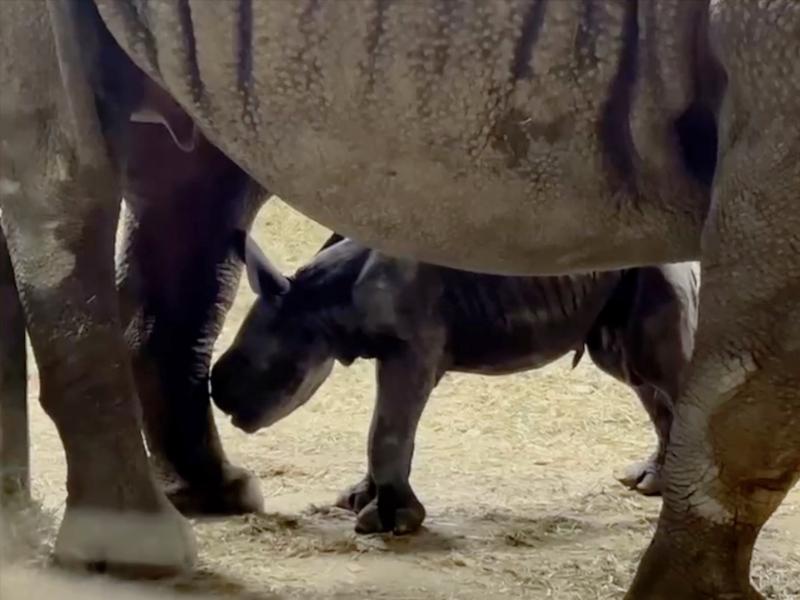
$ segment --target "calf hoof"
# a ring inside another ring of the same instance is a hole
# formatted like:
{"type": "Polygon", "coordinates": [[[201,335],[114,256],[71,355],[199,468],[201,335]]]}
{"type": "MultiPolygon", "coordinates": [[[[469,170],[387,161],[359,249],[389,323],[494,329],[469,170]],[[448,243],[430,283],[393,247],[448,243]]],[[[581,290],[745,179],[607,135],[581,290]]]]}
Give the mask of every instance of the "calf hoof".
{"type": "Polygon", "coordinates": [[[426,516],[425,508],[414,496],[401,504],[397,503],[387,508],[379,506],[380,496],[366,505],[358,514],[355,529],[357,534],[368,534],[392,532],[396,535],[404,535],[413,533],[419,530],[426,516]]]}
{"type": "Polygon", "coordinates": [[[54,557],[56,564],[64,567],[138,578],[164,577],[176,575],[192,567],[196,558],[196,543],[190,524],[172,507],[166,504],[159,512],[115,511],[82,507],[67,507],[55,544],[54,557]]]}
{"type": "Polygon", "coordinates": [[[166,496],[180,512],[187,516],[227,516],[263,512],[264,502],[258,479],[251,473],[243,468],[228,465],[224,468],[222,478],[214,481],[189,483],[182,482],[169,485],[165,487],[166,496]]]}
{"type": "Polygon", "coordinates": [[[360,513],[368,504],[376,498],[376,488],[371,478],[367,475],[362,481],[346,489],[340,494],[335,503],[336,507],[351,511],[356,514],[360,513]]]}
{"type": "Polygon", "coordinates": [[[654,456],[649,459],[634,463],[629,466],[615,476],[618,481],[628,488],[646,496],[661,496],[664,484],[662,473],[662,466],[654,456]]]}

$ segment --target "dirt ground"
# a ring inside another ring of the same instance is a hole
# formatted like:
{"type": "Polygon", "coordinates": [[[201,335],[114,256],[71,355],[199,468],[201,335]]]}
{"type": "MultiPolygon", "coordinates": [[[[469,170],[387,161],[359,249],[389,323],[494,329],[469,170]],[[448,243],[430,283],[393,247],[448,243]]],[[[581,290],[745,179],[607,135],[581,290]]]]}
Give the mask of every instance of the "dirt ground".
{"type": "MultiPolygon", "coordinates": [[[[355,536],[352,516],[329,507],[339,490],[359,479],[365,468],[365,438],[372,406],[373,366],[363,362],[337,371],[309,404],[272,428],[247,437],[219,417],[223,440],[232,459],[259,474],[267,503],[268,514],[195,523],[201,560],[198,571],[189,578],[130,594],[131,598],[161,597],[162,593],[209,593],[237,600],[265,600],[273,598],[414,599],[556,598],[565,600],[619,598],[630,581],[636,561],[651,536],[660,503],[625,490],[613,479],[613,471],[648,454],[654,441],[646,416],[632,393],[595,369],[587,359],[572,373],[568,358],[540,371],[494,378],[450,374],[439,386],[420,427],[412,481],[429,514],[424,532],[405,538],[355,536]]],[[[754,560],[754,578],[769,599],[800,599],[800,488],[796,488],[762,534],[754,560]]],[[[259,217],[255,230],[266,251],[288,272],[309,259],[328,232],[273,200],[259,217]]],[[[34,492],[47,514],[57,519],[64,502],[64,459],[55,429],[36,404],[37,382],[34,372],[31,381],[34,492]]],[[[36,577],[21,567],[39,564],[53,533],[49,523],[38,530],[46,534],[39,553],[3,570],[0,591],[3,600],[68,597],[74,583],[32,582],[36,577]],[[61,589],[58,597],[42,590],[61,589]]],[[[253,298],[244,283],[217,350],[226,348],[253,298]]]]}

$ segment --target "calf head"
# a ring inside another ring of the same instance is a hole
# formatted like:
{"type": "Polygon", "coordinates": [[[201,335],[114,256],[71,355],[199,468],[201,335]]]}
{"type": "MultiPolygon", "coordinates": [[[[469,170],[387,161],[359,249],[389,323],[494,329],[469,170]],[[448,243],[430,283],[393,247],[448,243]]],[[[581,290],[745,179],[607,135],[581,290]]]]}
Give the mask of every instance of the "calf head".
{"type": "Polygon", "coordinates": [[[374,357],[390,351],[406,337],[419,307],[427,308],[415,263],[382,257],[353,241],[334,235],[320,250],[313,261],[299,270],[290,280],[282,276],[247,236],[240,233],[236,242],[246,266],[249,280],[258,297],[242,325],[232,345],[213,368],[211,380],[214,403],[231,417],[234,425],[249,432],[271,425],[306,403],[331,372],[334,360],[349,364],[358,357],[374,357]]]}
{"type": "Polygon", "coordinates": [[[248,280],[258,298],[251,308],[232,345],[219,359],[212,370],[211,383],[214,402],[222,411],[231,416],[234,425],[247,432],[252,432],[275,423],[307,402],[331,372],[334,361],[330,348],[323,333],[298,301],[299,291],[293,294],[292,283],[277,270],[246,235],[241,234],[236,242],[247,268],[248,280]]]}

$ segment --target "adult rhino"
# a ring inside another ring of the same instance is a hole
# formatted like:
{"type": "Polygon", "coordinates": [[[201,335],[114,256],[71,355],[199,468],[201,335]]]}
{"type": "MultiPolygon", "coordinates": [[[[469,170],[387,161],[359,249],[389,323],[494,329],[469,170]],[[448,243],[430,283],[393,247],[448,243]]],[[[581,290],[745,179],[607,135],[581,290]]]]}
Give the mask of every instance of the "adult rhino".
{"type": "Polygon", "coordinates": [[[59,428],[68,458],[68,503],[55,552],[63,558],[178,567],[191,559],[191,533],[152,482],[137,429],[138,410],[113,287],[113,234],[121,193],[120,168],[137,160],[130,133],[155,121],[165,125],[178,148],[194,149],[198,130],[254,180],[323,224],[380,251],[446,266],[506,274],[551,274],[701,259],[703,266],[700,319],[687,388],[677,403],[665,471],[667,486],[658,528],[628,593],[628,598],[758,598],[749,580],[750,558],[757,533],[800,476],[800,216],[798,205],[800,134],[800,6],[793,0],[767,0],[757,3],[717,0],[418,2],[379,0],[367,2],[241,2],[96,0],[92,2],[0,2],[2,58],[0,62],[0,172],[4,227],[42,377],[43,404],[59,428]]]}

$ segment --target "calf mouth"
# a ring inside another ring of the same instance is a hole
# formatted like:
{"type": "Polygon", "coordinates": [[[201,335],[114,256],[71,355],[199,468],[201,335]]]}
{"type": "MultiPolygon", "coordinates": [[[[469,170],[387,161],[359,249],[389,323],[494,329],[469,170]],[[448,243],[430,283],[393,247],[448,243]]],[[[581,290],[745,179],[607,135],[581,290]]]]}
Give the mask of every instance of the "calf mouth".
{"type": "Polygon", "coordinates": [[[254,433],[261,429],[271,426],[292,412],[291,407],[287,407],[267,412],[245,411],[231,414],[231,424],[248,434],[254,433]]]}
{"type": "Polygon", "coordinates": [[[268,425],[262,421],[264,420],[249,415],[235,414],[231,414],[231,424],[245,433],[250,434],[254,433],[268,425]]]}
{"type": "Polygon", "coordinates": [[[306,393],[289,396],[285,396],[279,401],[257,403],[257,406],[245,406],[228,411],[222,411],[230,416],[232,425],[247,433],[253,433],[263,428],[269,427],[288,416],[304,405],[313,395],[323,381],[317,381],[302,391],[306,393]]]}
{"type": "Polygon", "coordinates": [[[246,402],[240,402],[237,398],[237,396],[214,394],[212,388],[212,399],[215,406],[222,412],[229,417],[232,425],[246,433],[253,433],[262,428],[265,420],[263,412],[254,407],[249,407],[246,402]]]}
{"type": "Polygon", "coordinates": [[[246,433],[251,434],[274,424],[290,414],[295,409],[291,405],[283,402],[279,404],[271,404],[269,409],[265,410],[263,406],[249,406],[243,404],[234,408],[223,408],[217,405],[230,419],[231,424],[238,429],[246,433]]]}
{"type": "Polygon", "coordinates": [[[271,426],[291,414],[309,401],[331,373],[334,363],[332,359],[324,363],[311,377],[306,377],[294,391],[290,392],[284,388],[280,390],[267,390],[249,381],[238,380],[234,386],[217,384],[217,394],[215,394],[214,377],[212,373],[211,393],[214,404],[224,413],[230,417],[233,426],[249,434],[254,433],[263,428],[271,426]],[[261,394],[252,390],[262,389],[261,394]]]}

